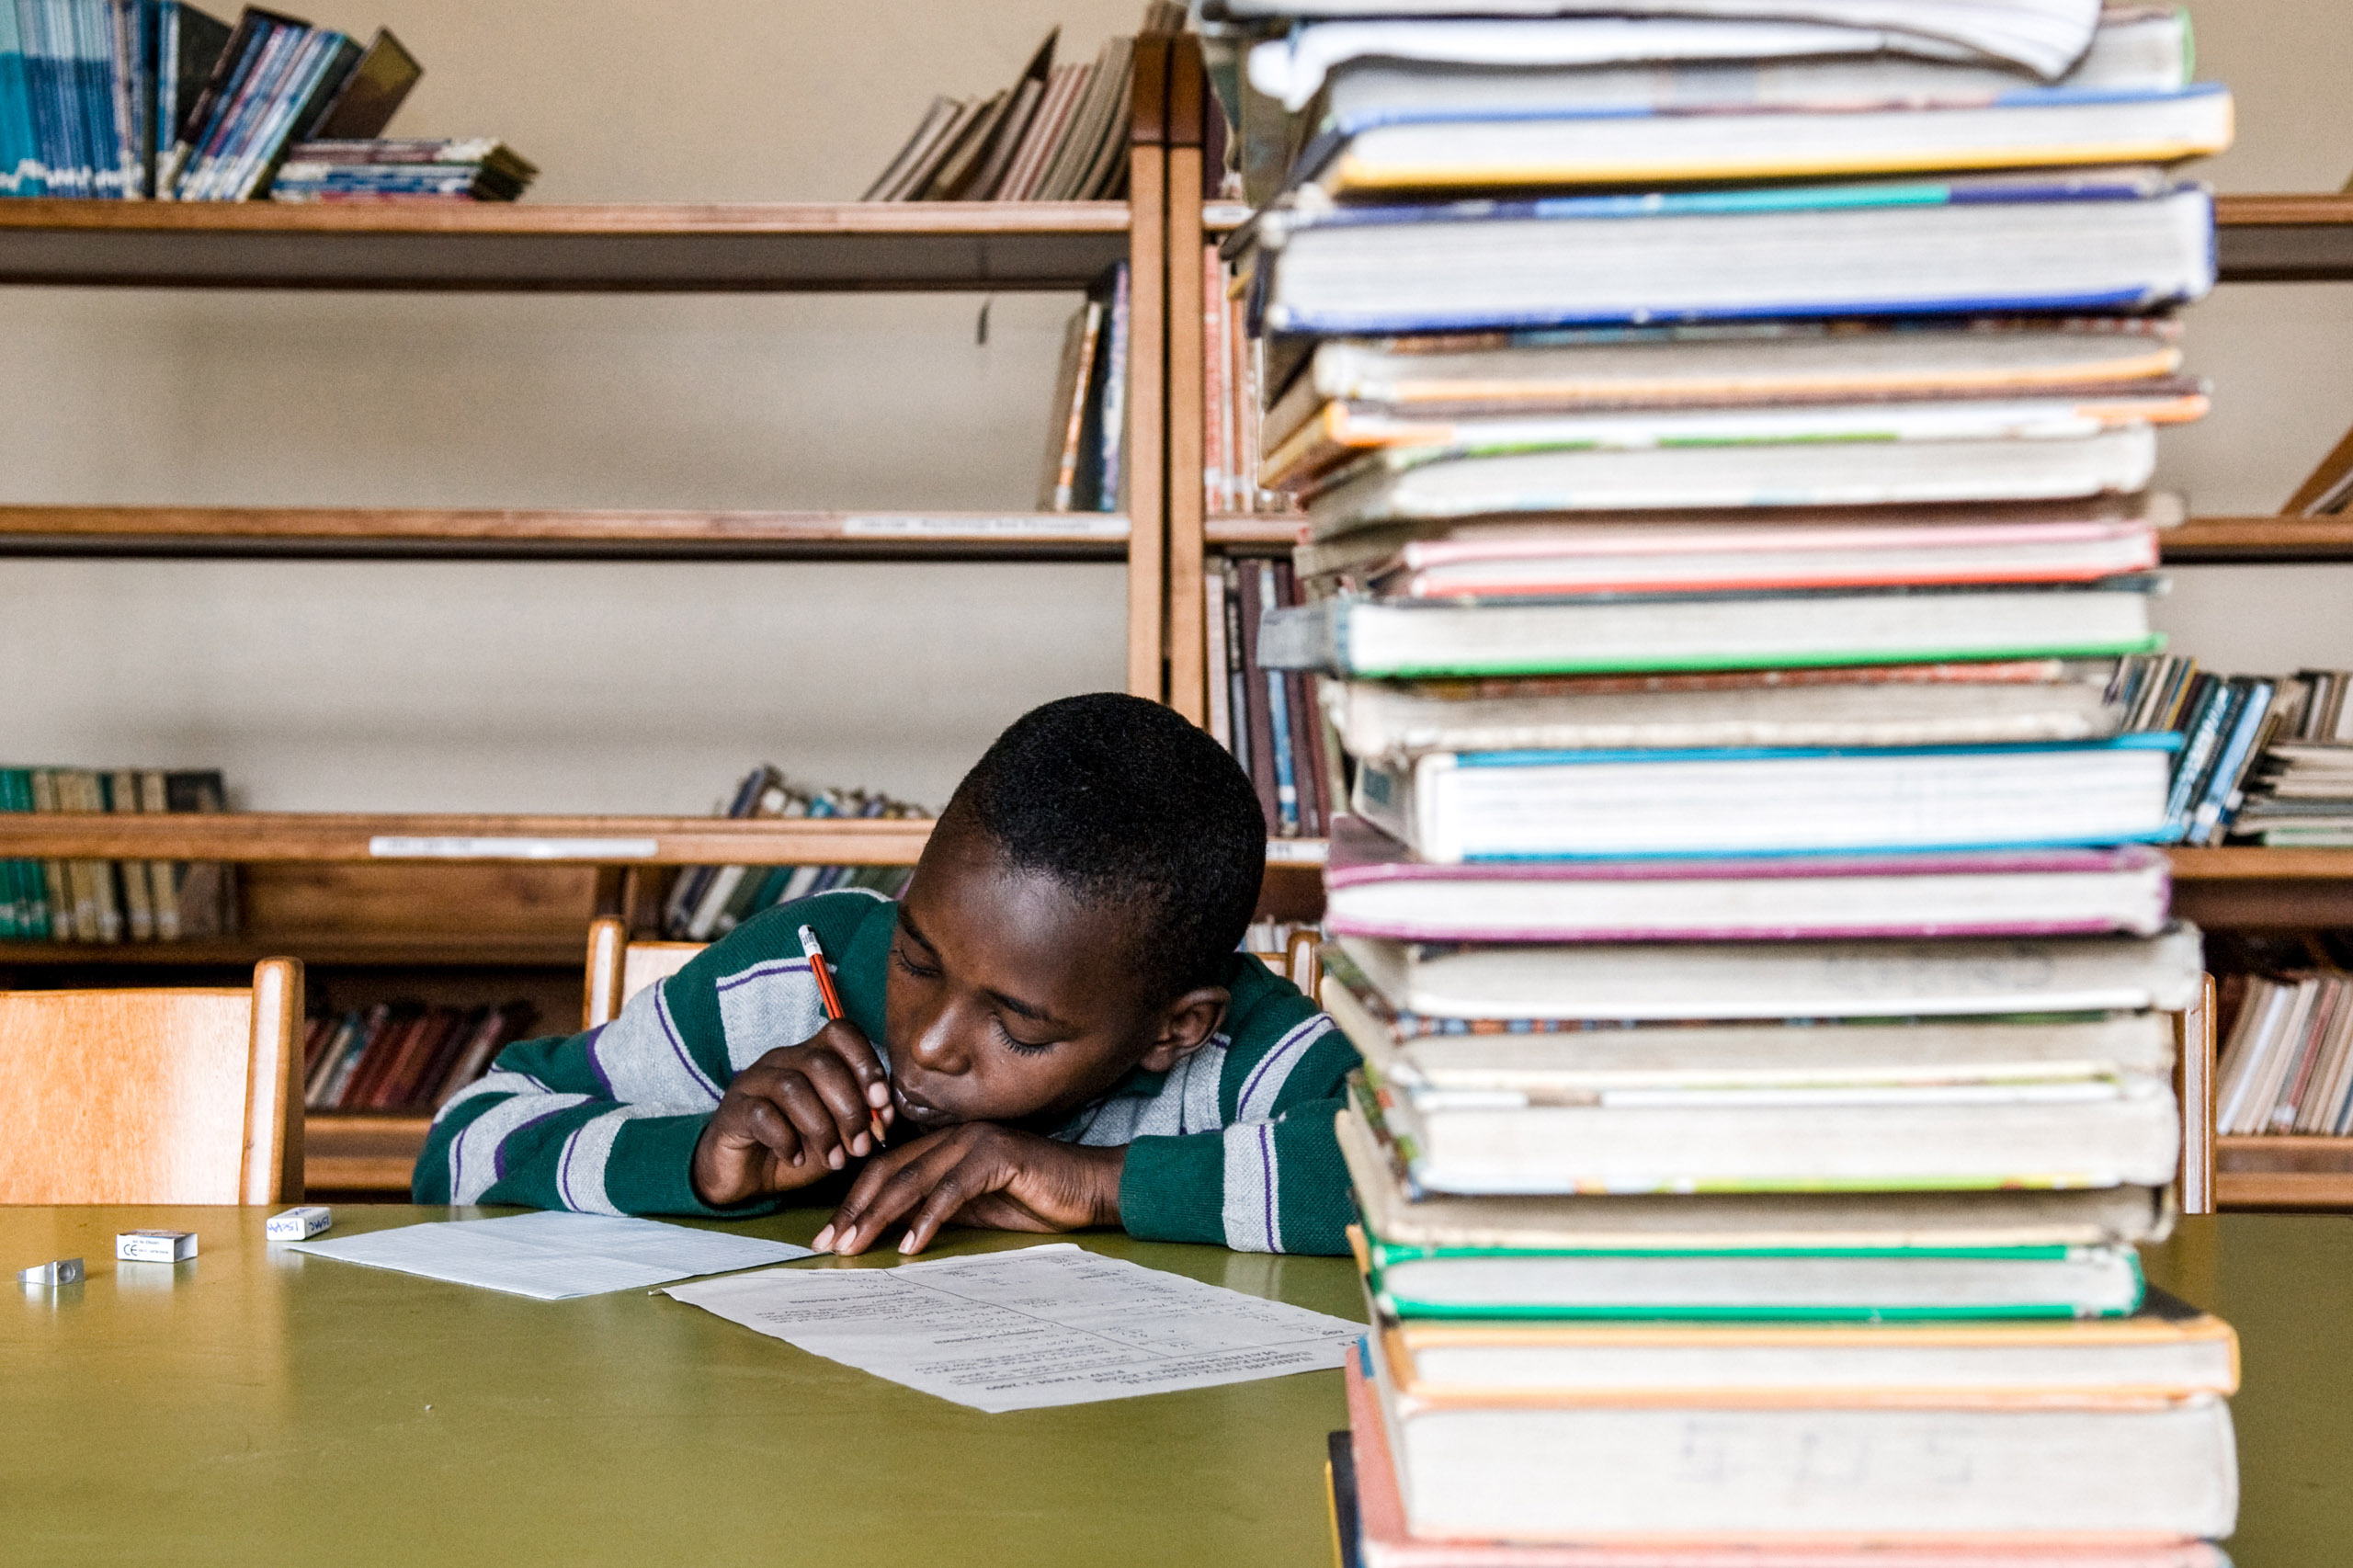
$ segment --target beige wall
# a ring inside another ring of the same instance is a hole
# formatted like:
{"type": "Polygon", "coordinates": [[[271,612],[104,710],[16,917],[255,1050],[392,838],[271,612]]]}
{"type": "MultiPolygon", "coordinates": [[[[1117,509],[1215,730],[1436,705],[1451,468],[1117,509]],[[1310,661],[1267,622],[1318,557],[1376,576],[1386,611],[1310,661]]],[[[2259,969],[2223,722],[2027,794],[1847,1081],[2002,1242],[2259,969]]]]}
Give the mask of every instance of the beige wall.
{"type": "MultiPolygon", "coordinates": [[[[1117,567],[0,562],[0,751],[11,760],[222,765],[246,804],[287,809],[700,810],[754,759],[817,781],[872,782],[936,804],[994,729],[1037,699],[1121,681],[1122,580],[1117,567]]],[[[701,506],[1023,506],[1031,495],[1063,300],[1000,296],[985,347],[975,342],[976,298],[606,299],[163,294],[16,290],[0,293],[0,500],[701,506]]],[[[887,0],[854,8],[804,4],[373,0],[311,7],[315,19],[356,29],[388,23],[426,61],[429,74],[394,129],[415,134],[500,133],[543,166],[540,200],[854,198],[935,93],[996,86],[1057,18],[1075,56],[1135,22],[1136,0],[887,0]]],[[[2353,287],[2232,288],[2191,313],[2193,358],[2218,382],[2217,415],[2169,444],[2165,474],[2203,512],[2269,510],[2353,415],[2353,287]]],[[[2228,189],[2335,188],[2353,166],[2336,106],[2353,72],[2353,11],[2326,0],[2242,0],[2200,9],[2204,66],[2240,92],[2243,142],[2211,172],[2228,189]]],[[[2353,662],[2352,571],[2236,568],[2184,571],[2162,614],[2182,646],[2234,668],[2353,662]]]]}

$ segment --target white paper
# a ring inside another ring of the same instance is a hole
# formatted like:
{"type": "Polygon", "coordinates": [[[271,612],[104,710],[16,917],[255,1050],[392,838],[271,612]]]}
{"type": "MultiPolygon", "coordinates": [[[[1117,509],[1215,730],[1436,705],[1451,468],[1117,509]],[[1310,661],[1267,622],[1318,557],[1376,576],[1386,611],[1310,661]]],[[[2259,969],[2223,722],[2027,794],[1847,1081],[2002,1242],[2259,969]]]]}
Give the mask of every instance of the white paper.
{"type": "Polygon", "coordinates": [[[500,1219],[430,1222],[329,1240],[290,1243],[290,1250],[549,1301],[659,1285],[693,1277],[813,1256],[810,1249],[793,1244],[649,1221],[544,1210],[500,1219]]]}
{"type": "Polygon", "coordinates": [[[956,1403],[992,1413],[1073,1404],[1337,1368],[1364,1328],[1353,1323],[1084,1251],[1072,1244],[1051,1244],[1011,1251],[915,1263],[892,1268],[772,1270],[674,1288],[665,1294],[815,1354],[956,1403]]]}

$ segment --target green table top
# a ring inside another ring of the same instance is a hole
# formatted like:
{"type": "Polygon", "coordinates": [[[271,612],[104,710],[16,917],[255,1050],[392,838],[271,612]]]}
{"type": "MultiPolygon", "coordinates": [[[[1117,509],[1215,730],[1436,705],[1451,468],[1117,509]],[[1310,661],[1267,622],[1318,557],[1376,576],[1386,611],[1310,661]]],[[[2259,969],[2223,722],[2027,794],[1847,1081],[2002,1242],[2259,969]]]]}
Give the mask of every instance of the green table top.
{"type": "MultiPolygon", "coordinates": [[[[94,1271],[84,1286],[0,1304],[0,1561],[52,1563],[537,1562],[925,1564],[1322,1564],[1331,1560],[1321,1479],[1324,1434],[1346,1424],[1338,1374],[1322,1373],[1055,1410],[987,1416],[843,1368],[660,1296],[634,1291],[546,1304],[267,1248],[258,1209],[0,1209],[0,1268],[82,1255],[94,1271]],[[198,1230],[203,1253],[193,1264],[116,1269],[111,1236],[133,1227],[198,1230]]],[[[2239,1568],[2299,1568],[2336,1560],[2353,1471],[2353,1361],[2339,1348],[2353,1301],[2353,1223],[2336,1218],[2232,1216],[2191,1222],[2149,1258],[2152,1278],[2223,1313],[2243,1335],[2245,1388],[2234,1404],[2245,1474],[2239,1568]]],[[[1264,1257],[1096,1234],[1076,1238],[1100,1252],[1353,1319],[1361,1315],[1351,1268],[1343,1260],[1264,1257]]],[[[335,1235],[472,1212],[339,1205],[335,1235]]],[[[811,1210],[744,1223],[746,1232],[805,1243],[825,1216],[811,1210]]],[[[938,1253],[991,1250],[1038,1239],[958,1231],[938,1253]]]]}
{"type": "MultiPolygon", "coordinates": [[[[0,1209],[0,1260],[19,1300],[0,1302],[0,1562],[126,1564],[599,1563],[663,1564],[1277,1564],[1306,1568],[1331,1561],[1322,1480],[1325,1434],[1347,1424],[1339,1373],[1326,1372],[1044,1411],[986,1415],[835,1364],[663,1296],[634,1290],[549,1304],[268,1247],[260,1209],[0,1209]],[[200,1257],[173,1267],[114,1264],[112,1235],[134,1227],[199,1231],[200,1257]],[[13,1285],[17,1268],[78,1254],[92,1278],[55,1296],[13,1285]]],[[[1111,1256],[1360,1321],[1362,1299],[1344,1259],[1254,1256],[1098,1233],[1071,1239],[1111,1256]]],[[[483,1211],[336,1205],[334,1235],[483,1211]]],[[[806,1210],[731,1227],[805,1244],[827,1214],[806,1210]]],[[[954,1231],[932,1256],[1051,1239],[954,1231]]],[[[889,1266],[894,1254],[796,1267],[889,1266]]]]}

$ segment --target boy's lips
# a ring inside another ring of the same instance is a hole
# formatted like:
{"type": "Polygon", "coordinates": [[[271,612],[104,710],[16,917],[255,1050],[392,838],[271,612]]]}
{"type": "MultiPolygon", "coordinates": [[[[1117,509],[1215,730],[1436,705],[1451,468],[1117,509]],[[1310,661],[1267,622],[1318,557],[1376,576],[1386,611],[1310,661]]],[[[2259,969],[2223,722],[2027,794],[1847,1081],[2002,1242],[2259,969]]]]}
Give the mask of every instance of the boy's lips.
{"type": "Polygon", "coordinates": [[[892,1091],[900,1114],[910,1120],[921,1124],[929,1124],[947,1119],[947,1114],[937,1107],[911,1094],[899,1083],[893,1082],[892,1091]]]}

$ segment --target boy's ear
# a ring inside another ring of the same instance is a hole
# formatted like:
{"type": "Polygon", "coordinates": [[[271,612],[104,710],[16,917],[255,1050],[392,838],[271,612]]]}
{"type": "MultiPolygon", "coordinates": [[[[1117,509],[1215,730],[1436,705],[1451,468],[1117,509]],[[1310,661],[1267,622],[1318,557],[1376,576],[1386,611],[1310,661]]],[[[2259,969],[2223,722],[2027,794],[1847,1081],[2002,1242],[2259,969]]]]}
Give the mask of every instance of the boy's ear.
{"type": "Polygon", "coordinates": [[[1230,1001],[1230,992],[1222,986],[1203,986],[1185,993],[1164,1008],[1154,1041],[1137,1064],[1145,1071],[1165,1074],[1210,1041],[1222,1020],[1230,1001]]]}

